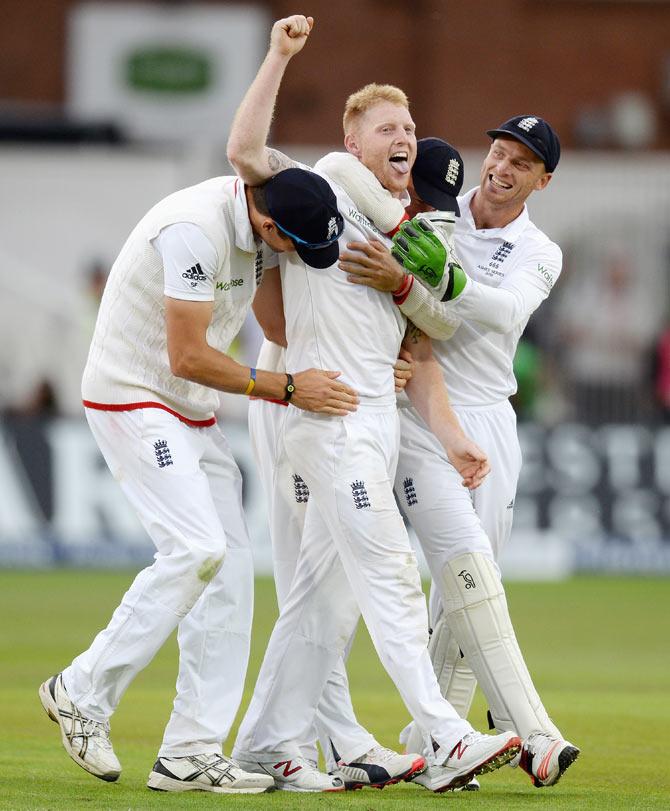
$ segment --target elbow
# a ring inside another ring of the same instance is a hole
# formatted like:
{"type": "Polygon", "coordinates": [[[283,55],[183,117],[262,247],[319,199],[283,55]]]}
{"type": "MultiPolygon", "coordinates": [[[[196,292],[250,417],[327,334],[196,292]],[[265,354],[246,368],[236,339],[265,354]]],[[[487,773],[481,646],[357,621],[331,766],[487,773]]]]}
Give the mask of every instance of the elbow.
{"type": "Polygon", "coordinates": [[[195,355],[186,351],[174,351],[169,353],[169,363],[171,373],[176,377],[191,381],[195,380],[195,376],[197,367],[195,355]]]}
{"type": "Polygon", "coordinates": [[[287,342],[285,334],[285,330],[283,326],[280,328],[268,328],[263,330],[264,337],[269,341],[282,347],[287,348],[287,342]]]}
{"type": "Polygon", "coordinates": [[[249,185],[255,185],[261,182],[265,179],[259,171],[258,162],[247,152],[242,144],[237,144],[234,142],[229,142],[227,149],[227,158],[239,178],[245,183],[249,185]]]}

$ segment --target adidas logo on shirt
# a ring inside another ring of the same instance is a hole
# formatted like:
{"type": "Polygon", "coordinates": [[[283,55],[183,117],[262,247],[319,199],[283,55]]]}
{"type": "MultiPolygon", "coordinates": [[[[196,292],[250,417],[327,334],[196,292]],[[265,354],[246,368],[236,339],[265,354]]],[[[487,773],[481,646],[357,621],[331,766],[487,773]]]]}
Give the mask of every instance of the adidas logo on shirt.
{"type": "Polygon", "coordinates": [[[191,267],[186,271],[182,273],[182,277],[190,281],[190,286],[195,287],[199,281],[206,281],[206,275],[202,272],[202,268],[198,262],[197,264],[191,267]]]}

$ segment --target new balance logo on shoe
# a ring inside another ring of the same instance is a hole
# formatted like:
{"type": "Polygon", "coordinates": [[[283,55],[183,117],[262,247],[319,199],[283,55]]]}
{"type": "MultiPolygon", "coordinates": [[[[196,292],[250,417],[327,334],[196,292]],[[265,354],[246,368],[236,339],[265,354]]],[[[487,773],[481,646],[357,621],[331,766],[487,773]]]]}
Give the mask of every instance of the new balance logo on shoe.
{"type": "Polygon", "coordinates": [[[274,769],[280,769],[283,765],[282,775],[286,778],[298,772],[302,769],[302,765],[298,765],[292,768],[292,759],[287,761],[282,761],[274,765],[274,769]]]}
{"type": "Polygon", "coordinates": [[[166,441],[164,440],[159,440],[154,443],[155,454],[158,466],[161,468],[174,464],[166,441]]]}
{"type": "Polygon", "coordinates": [[[450,754],[450,759],[455,757],[458,761],[462,758],[468,748],[468,744],[465,744],[462,739],[456,745],[453,749],[450,754]]]}

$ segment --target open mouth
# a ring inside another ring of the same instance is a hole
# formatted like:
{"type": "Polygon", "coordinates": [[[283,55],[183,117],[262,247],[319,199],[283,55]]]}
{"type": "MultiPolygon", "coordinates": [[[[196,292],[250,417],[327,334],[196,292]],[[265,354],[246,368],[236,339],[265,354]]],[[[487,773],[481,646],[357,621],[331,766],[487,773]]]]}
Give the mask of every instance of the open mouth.
{"type": "Polygon", "coordinates": [[[407,174],[409,171],[408,152],[403,150],[394,153],[390,156],[389,160],[393,165],[396,170],[402,174],[407,174]]]}
{"type": "Polygon", "coordinates": [[[510,190],[513,186],[510,184],[505,184],[501,181],[496,178],[491,174],[489,174],[489,180],[493,186],[499,189],[504,190],[510,190]]]}

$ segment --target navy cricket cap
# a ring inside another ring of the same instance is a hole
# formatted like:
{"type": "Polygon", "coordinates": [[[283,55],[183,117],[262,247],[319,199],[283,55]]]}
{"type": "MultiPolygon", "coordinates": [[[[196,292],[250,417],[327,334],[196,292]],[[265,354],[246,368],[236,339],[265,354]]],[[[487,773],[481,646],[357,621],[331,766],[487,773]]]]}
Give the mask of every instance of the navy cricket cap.
{"type": "Polygon", "coordinates": [[[425,203],[440,211],[453,211],[460,214],[456,198],[461,192],[464,171],[462,159],[457,149],[440,138],[422,138],[416,142],[416,159],[412,168],[412,183],[414,190],[425,203]]]}
{"type": "Polygon", "coordinates": [[[327,268],[337,262],[339,255],[338,239],[344,229],[344,221],[338,210],[335,194],[325,179],[313,172],[296,168],[290,168],[280,172],[269,180],[264,187],[268,210],[277,227],[293,241],[296,252],[305,263],[315,268],[327,268]]]}
{"type": "Polygon", "coordinates": [[[493,139],[497,137],[511,137],[527,146],[532,151],[544,162],[546,171],[550,173],[554,171],[559,161],[560,155],[560,144],[557,134],[549,124],[540,117],[526,115],[513,117],[495,129],[487,131],[487,135],[493,139]]]}
{"type": "Polygon", "coordinates": [[[462,188],[464,177],[464,164],[459,152],[447,142],[439,138],[430,137],[417,140],[417,155],[412,170],[412,181],[414,189],[421,200],[438,210],[453,211],[459,216],[460,212],[456,198],[462,188]]]}

